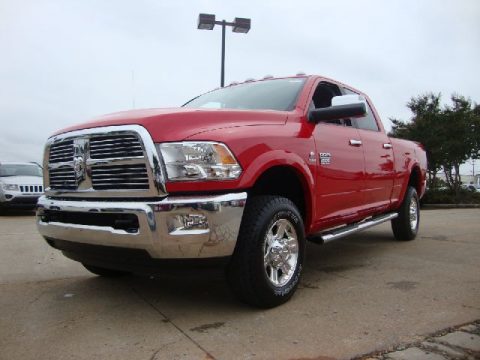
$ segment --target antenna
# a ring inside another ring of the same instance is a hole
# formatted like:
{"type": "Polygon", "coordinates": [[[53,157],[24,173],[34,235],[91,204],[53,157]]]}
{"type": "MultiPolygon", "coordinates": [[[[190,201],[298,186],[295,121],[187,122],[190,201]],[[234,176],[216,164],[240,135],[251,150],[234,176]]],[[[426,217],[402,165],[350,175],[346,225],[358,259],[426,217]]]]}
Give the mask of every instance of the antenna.
{"type": "Polygon", "coordinates": [[[131,73],[131,77],[132,95],[132,109],[135,109],[135,73],[133,69],[132,69],[131,73]]]}

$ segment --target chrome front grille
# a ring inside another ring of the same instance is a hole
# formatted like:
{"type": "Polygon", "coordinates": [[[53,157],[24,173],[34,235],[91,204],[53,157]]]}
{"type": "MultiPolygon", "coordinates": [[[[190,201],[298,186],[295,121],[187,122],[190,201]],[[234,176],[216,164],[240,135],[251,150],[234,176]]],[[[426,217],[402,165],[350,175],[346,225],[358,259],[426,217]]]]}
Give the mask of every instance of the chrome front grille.
{"type": "Polygon", "coordinates": [[[93,159],[121,158],[130,157],[130,158],[137,157],[143,157],[143,149],[137,136],[129,134],[122,135],[93,136],[90,140],[90,158],[93,159]]]}
{"type": "Polygon", "coordinates": [[[20,185],[20,191],[23,193],[39,193],[43,192],[43,186],[39,185],[20,185]]]}
{"type": "Polygon", "coordinates": [[[112,190],[120,188],[125,189],[146,190],[149,186],[147,169],[145,164],[139,164],[137,165],[112,165],[106,166],[102,165],[92,166],[91,175],[93,189],[98,190],[112,190]]]}
{"type": "Polygon", "coordinates": [[[45,174],[45,192],[47,196],[97,197],[137,197],[142,196],[149,197],[166,195],[162,163],[151,137],[143,127],[136,125],[113,126],[80,130],[58,135],[49,139],[46,148],[44,164],[45,174]]]}

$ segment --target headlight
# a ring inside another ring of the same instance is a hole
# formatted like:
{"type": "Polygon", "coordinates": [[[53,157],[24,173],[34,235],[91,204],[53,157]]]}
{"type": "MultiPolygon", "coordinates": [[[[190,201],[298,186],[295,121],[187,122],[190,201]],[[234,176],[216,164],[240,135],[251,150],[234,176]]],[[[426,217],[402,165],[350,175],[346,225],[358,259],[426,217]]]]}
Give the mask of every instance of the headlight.
{"type": "Polygon", "coordinates": [[[19,186],[16,184],[3,184],[3,189],[9,191],[19,191],[19,186]]]}
{"type": "Polygon", "coordinates": [[[166,168],[167,176],[170,181],[211,180],[225,180],[238,178],[242,171],[240,166],[231,152],[226,145],[214,142],[179,142],[175,143],[165,143],[157,144],[157,149],[161,152],[166,168]]]}

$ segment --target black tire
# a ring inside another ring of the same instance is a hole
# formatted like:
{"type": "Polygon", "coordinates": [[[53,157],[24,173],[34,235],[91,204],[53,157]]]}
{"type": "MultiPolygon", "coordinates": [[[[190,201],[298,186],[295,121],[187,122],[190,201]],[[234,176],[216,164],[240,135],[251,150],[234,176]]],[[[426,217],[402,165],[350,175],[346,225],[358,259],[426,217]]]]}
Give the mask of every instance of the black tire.
{"type": "Polygon", "coordinates": [[[296,206],[288,199],[277,196],[257,196],[248,200],[242,221],[236,247],[227,271],[228,282],[234,293],[244,302],[256,307],[269,308],[277,306],[286,302],[292,297],[299,283],[305,256],[305,238],[302,218],[296,206]],[[278,233],[267,240],[267,233],[272,235],[274,231],[278,233]],[[284,230],[280,236],[282,226],[284,230]],[[279,282],[274,285],[275,279],[279,282]]]}
{"type": "Polygon", "coordinates": [[[82,264],[87,270],[96,275],[104,277],[111,277],[109,278],[125,276],[129,274],[129,272],[111,269],[95,266],[82,263],[82,264]]]}
{"type": "Polygon", "coordinates": [[[393,233],[396,240],[403,241],[409,241],[415,239],[418,232],[420,221],[420,214],[419,199],[415,188],[410,185],[407,189],[404,199],[401,206],[398,211],[399,216],[391,221],[393,233]],[[417,220],[413,222],[413,217],[417,220]]]}

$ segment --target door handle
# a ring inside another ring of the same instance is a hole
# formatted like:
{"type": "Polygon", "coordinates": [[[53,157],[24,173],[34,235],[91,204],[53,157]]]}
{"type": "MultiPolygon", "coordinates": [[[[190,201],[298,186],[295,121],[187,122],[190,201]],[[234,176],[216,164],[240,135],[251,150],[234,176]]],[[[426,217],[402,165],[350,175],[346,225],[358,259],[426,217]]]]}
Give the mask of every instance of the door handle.
{"type": "Polygon", "coordinates": [[[362,145],[362,141],[361,140],[351,139],[350,138],[349,143],[352,146],[357,146],[357,147],[362,145]]]}
{"type": "Polygon", "coordinates": [[[392,144],[388,143],[384,143],[383,146],[384,149],[390,149],[392,148],[392,144]]]}

